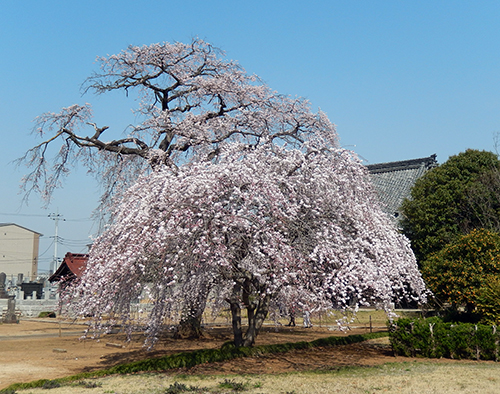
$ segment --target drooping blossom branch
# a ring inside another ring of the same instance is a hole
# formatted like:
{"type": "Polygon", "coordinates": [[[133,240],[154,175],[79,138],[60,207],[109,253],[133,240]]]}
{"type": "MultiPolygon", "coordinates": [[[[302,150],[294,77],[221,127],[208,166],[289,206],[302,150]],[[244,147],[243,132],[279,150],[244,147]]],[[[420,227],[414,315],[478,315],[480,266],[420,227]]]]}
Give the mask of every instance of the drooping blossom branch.
{"type": "Polygon", "coordinates": [[[365,169],[351,152],[340,149],[318,150],[314,148],[288,149],[270,143],[254,148],[228,146],[220,152],[217,162],[199,162],[183,165],[175,172],[166,166],[142,177],[126,193],[122,201],[114,207],[115,221],[93,246],[88,269],[73,294],[77,294],[78,310],[82,316],[94,315],[99,323],[104,315],[113,314],[127,323],[130,319],[130,304],[139,297],[146,297],[154,304],[144,323],[148,326],[148,340],[153,344],[166,317],[171,317],[202,290],[209,289],[215,310],[229,304],[232,312],[236,345],[252,346],[274,298],[289,302],[307,302],[316,309],[345,309],[378,303],[389,309],[392,301],[399,299],[425,300],[425,288],[407,240],[400,234],[379,207],[365,169]],[[248,330],[242,333],[240,308],[247,308],[248,330]]]}

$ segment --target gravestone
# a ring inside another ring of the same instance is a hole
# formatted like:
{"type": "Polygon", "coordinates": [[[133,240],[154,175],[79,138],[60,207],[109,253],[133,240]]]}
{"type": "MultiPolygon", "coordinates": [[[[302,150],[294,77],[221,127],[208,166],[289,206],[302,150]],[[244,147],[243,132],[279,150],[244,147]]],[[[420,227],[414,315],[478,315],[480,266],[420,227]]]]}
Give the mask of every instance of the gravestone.
{"type": "Polygon", "coordinates": [[[3,272],[1,272],[0,275],[0,299],[4,299],[8,298],[8,294],[5,290],[6,274],[3,272]]]}
{"type": "Polygon", "coordinates": [[[24,293],[24,299],[28,299],[28,297],[31,297],[31,299],[42,299],[43,285],[42,283],[30,282],[28,283],[22,283],[21,285],[21,289],[24,293]]]}
{"type": "Polygon", "coordinates": [[[7,311],[3,319],[3,323],[19,323],[19,321],[16,314],[15,313],[15,296],[8,296],[8,304],[7,311]]]}
{"type": "Polygon", "coordinates": [[[15,296],[9,296],[5,289],[6,274],[2,271],[0,274],[0,299],[8,299],[7,307],[7,311],[5,315],[2,320],[3,323],[20,323],[15,313],[15,296]]]}

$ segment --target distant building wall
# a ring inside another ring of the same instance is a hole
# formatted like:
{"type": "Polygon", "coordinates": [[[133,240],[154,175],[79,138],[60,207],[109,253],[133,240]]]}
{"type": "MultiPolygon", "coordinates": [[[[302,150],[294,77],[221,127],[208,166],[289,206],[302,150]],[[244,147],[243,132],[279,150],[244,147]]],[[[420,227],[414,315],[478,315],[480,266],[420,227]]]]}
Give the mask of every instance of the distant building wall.
{"type": "Polygon", "coordinates": [[[39,238],[41,234],[18,225],[11,223],[0,224],[0,272],[5,272],[8,281],[12,280],[16,281],[19,273],[22,273],[26,280],[34,281],[37,275],[38,269],[39,238]]]}

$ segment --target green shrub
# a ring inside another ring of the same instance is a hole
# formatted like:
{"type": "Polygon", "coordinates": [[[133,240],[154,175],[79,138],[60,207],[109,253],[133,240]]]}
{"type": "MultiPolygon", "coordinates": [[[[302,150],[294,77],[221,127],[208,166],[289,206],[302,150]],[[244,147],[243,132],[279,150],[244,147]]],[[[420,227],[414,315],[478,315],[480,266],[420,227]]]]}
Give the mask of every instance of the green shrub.
{"type": "Polygon", "coordinates": [[[467,235],[450,244],[424,261],[422,267],[422,274],[425,281],[438,300],[444,303],[449,303],[456,311],[460,307],[465,307],[468,312],[472,313],[477,304],[479,290],[485,286],[491,279],[500,277],[500,235],[486,230],[474,230],[467,235]]]}
{"type": "Polygon", "coordinates": [[[56,318],[56,313],[52,311],[43,311],[39,313],[38,318],[56,318]]]}
{"type": "Polygon", "coordinates": [[[394,354],[409,357],[417,357],[467,359],[498,360],[500,335],[494,326],[466,323],[459,323],[445,322],[437,317],[426,319],[400,319],[390,326],[390,339],[394,354]]]}
{"type": "Polygon", "coordinates": [[[486,324],[500,325],[500,277],[496,276],[492,276],[487,279],[485,284],[479,289],[476,302],[477,306],[477,311],[481,317],[481,321],[486,324]]]}

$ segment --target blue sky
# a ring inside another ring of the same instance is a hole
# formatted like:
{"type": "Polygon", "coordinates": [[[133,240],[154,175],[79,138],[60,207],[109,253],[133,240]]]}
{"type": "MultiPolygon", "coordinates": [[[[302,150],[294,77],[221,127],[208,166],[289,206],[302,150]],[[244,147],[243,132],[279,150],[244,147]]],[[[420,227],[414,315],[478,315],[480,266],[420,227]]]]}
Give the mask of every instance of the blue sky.
{"type": "Polygon", "coordinates": [[[119,94],[98,97],[88,94],[82,97],[79,85],[96,69],[95,57],[119,52],[129,45],[143,45],[165,41],[189,42],[193,37],[199,37],[226,51],[227,57],[236,60],[250,73],[258,74],[269,86],[281,93],[308,98],[314,109],[321,108],[337,126],[342,145],[355,151],[369,164],[423,157],[436,153],[439,163],[468,148],[494,150],[494,134],[500,131],[500,1],[362,1],[329,0],[313,1],[168,1],[105,1],[3,0],[0,4],[0,74],[2,78],[0,100],[0,135],[3,145],[1,159],[0,222],[14,222],[42,233],[40,269],[47,269],[53,253],[54,222],[47,216],[58,211],[67,221],[59,223],[59,236],[66,240],[58,249],[60,258],[68,251],[80,253],[96,229],[89,217],[99,195],[98,185],[82,171],[72,173],[47,210],[43,209],[41,200],[34,195],[26,207],[18,193],[20,180],[25,170],[10,163],[37,142],[30,133],[35,116],[73,104],[89,102],[93,105],[98,123],[118,129],[124,129],[126,114],[136,104],[119,94]]]}

